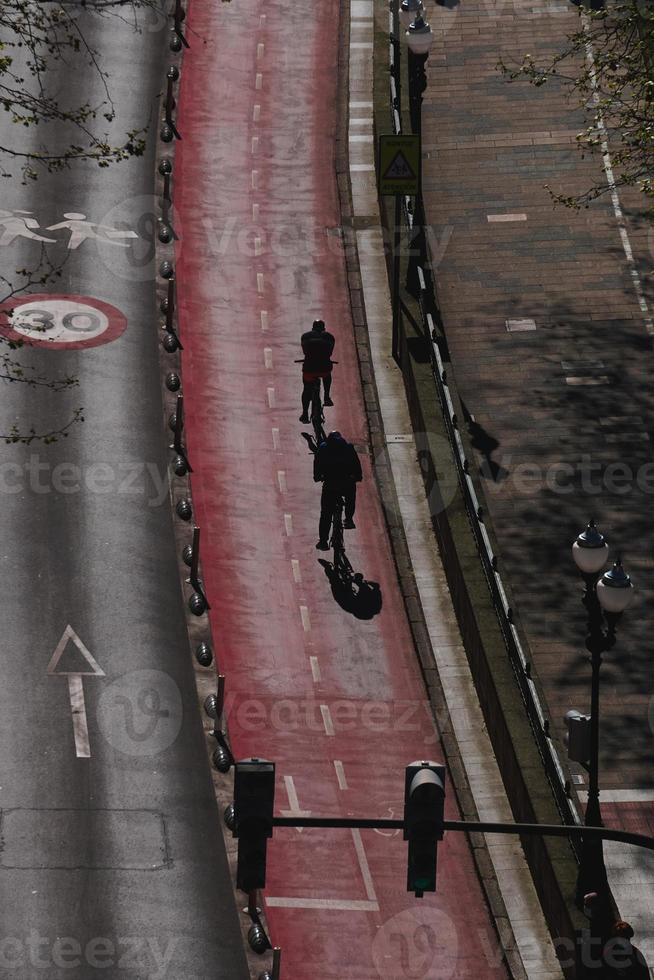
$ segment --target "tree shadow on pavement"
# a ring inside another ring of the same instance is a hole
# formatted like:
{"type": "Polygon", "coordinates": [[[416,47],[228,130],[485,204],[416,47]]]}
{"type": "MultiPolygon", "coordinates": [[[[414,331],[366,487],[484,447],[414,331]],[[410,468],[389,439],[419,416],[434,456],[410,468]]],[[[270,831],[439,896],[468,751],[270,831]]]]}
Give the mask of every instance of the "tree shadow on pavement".
{"type": "Polygon", "coordinates": [[[346,575],[342,575],[332,562],[323,559],[319,559],[331,586],[333,596],[336,601],[345,611],[362,620],[370,620],[381,611],[383,601],[380,587],[377,582],[365,580],[362,572],[346,575]]]}

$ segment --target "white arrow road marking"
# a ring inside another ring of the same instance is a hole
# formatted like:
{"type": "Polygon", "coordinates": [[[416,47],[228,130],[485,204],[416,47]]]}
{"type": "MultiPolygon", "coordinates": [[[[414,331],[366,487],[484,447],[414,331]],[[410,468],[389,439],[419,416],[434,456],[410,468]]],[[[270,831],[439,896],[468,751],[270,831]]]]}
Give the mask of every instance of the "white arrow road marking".
{"type": "Polygon", "coordinates": [[[88,726],[85,704],[82,675],[69,674],[68,678],[70,702],[72,715],[76,754],[78,758],[90,758],[90,748],[88,726]]]}
{"type": "MultiPolygon", "coordinates": [[[[289,809],[280,811],[281,815],[285,817],[310,817],[311,811],[300,810],[297,793],[294,784],[293,776],[284,776],[284,780],[289,802],[289,809]]],[[[298,826],[297,830],[301,833],[304,828],[298,826]]]]}
{"type": "Polygon", "coordinates": [[[51,658],[46,671],[49,675],[58,675],[67,676],[76,752],[77,758],[90,758],[90,747],[88,726],[83,687],[83,676],[105,676],[104,672],[69,624],[67,626],[51,658]],[[73,642],[90,669],[70,671],[57,670],[61,658],[70,640],[73,642]]]}

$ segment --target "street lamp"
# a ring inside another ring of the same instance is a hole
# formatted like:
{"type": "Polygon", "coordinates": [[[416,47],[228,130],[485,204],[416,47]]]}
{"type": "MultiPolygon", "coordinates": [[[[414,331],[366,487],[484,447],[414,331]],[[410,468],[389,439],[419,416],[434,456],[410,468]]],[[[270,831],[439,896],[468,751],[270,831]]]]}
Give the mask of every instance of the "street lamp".
{"type": "Polygon", "coordinates": [[[410,25],[418,16],[424,15],[424,9],[422,0],[402,0],[400,7],[400,20],[402,25],[406,30],[410,25]]]}
{"type": "Polygon", "coordinates": [[[406,35],[408,50],[409,97],[412,131],[419,136],[421,132],[421,114],[422,94],[426,88],[425,64],[433,42],[433,34],[430,26],[420,13],[409,26],[406,35]]]}
{"type": "MultiPolygon", "coordinates": [[[[599,688],[602,654],[613,648],[616,640],[616,628],[622,614],[633,600],[634,588],[619,559],[614,564],[612,568],[598,577],[608,558],[609,548],[604,536],[597,530],[595,522],[591,521],[583,532],[579,534],[572,546],[573,558],[585,581],[583,601],[588,615],[587,624],[586,649],[590,652],[591,680],[590,748],[588,764],[589,782],[587,804],[584,819],[586,826],[602,826],[599,798],[599,688]]],[[[599,838],[592,841],[583,840],[579,877],[577,884],[577,898],[580,903],[585,894],[594,891],[606,895],[607,887],[602,842],[599,838]]]]}
{"type": "MultiPolygon", "coordinates": [[[[419,157],[417,189],[414,216],[414,234],[411,244],[411,252],[418,255],[419,264],[424,267],[426,249],[423,227],[425,223],[422,196],[421,110],[422,104],[422,95],[427,85],[425,66],[433,40],[433,35],[430,27],[419,13],[406,32],[408,52],[409,102],[411,126],[412,132],[419,138],[419,157]]],[[[411,277],[411,273],[414,266],[410,259],[407,275],[407,288],[411,277]]]]}

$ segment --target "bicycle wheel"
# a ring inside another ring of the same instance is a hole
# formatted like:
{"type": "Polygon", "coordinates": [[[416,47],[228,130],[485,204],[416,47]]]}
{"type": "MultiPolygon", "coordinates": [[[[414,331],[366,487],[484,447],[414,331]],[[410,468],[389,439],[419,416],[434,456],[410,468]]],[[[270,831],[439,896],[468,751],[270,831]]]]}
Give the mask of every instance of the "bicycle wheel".
{"type": "Polygon", "coordinates": [[[319,443],[324,440],[325,436],[323,426],[324,419],[323,412],[323,408],[320,396],[320,380],[316,379],[313,383],[313,387],[311,407],[311,419],[317,442],[319,443]]]}
{"type": "Polygon", "coordinates": [[[334,508],[332,520],[332,533],[331,542],[334,553],[334,566],[339,567],[345,554],[344,548],[343,525],[343,511],[344,503],[342,498],[340,498],[334,508]]]}

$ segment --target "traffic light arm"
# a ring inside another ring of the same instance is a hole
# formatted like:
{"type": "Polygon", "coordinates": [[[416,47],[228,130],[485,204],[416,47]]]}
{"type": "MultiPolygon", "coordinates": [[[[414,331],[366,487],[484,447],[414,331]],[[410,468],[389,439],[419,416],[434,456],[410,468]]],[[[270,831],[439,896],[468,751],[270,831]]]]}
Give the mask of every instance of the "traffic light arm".
{"type": "MultiPolygon", "coordinates": [[[[643,835],[602,827],[590,827],[582,825],[558,825],[464,821],[451,821],[445,820],[442,827],[447,831],[456,831],[526,835],[557,836],[563,837],[570,836],[596,838],[630,844],[654,851],[654,838],[643,835]]],[[[307,827],[369,829],[404,829],[404,821],[397,819],[373,819],[301,817],[273,817],[273,827],[307,827]]]]}

